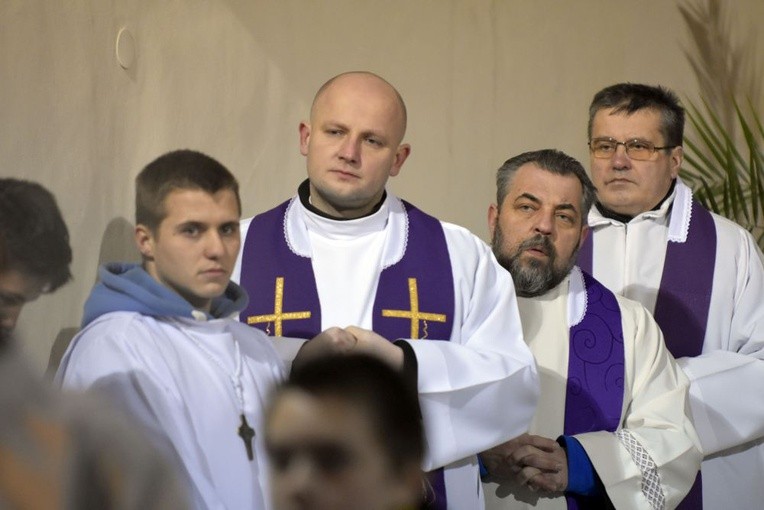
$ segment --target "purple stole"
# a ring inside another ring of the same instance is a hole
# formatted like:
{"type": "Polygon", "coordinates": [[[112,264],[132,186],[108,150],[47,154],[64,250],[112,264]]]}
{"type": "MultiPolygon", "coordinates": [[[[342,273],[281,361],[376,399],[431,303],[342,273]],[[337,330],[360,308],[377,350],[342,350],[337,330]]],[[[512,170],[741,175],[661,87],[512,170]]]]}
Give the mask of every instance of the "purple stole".
{"type": "MultiPolygon", "coordinates": [[[[624,351],[623,334],[620,310],[614,294],[587,273],[582,271],[587,300],[585,317],[578,323],[570,328],[568,373],[565,406],[564,434],[568,436],[593,431],[616,431],[621,421],[623,401],[624,373],[624,351]]],[[[566,495],[568,509],[591,508],[588,499],[574,495],[566,495]]]]}
{"type": "MultiPolygon", "coordinates": [[[[444,232],[439,221],[404,201],[408,222],[407,243],[404,255],[400,261],[383,269],[380,275],[373,310],[372,330],[391,341],[402,338],[427,339],[448,341],[451,337],[455,302],[452,269],[444,232]]],[[[321,332],[321,309],[311,259],[296,254],[289,248],[285,235],[286,213],[291,201],[286,202],[253,218],[244,243],[240,283],[250,296],[249,304],[240,315],[242,321],[271,335],[310,339],[321,332]]],[[[428,474],[434,493],[434,501],[428,508],[447,509],[443,469],[438,469],[428,474]]]]}
{"type": "MultiPolygon", "coordinates": [[[[654,316],[663,333],[667,347],[674,357],[697,356],[701,354],[708,320],[716,256],[716,232],[713,216],[693,198],[688,234],[685,242],[668,241],[664,266],[656,302],[654,316]]],[[[701,476],[699,472],[694,484],[689,493],[677,508],[681,510],[702,509],[702,487],[701,476]]],[[[589,235],[579,253],[578,262],[581,268],[591,272],[593,261],[593,235],[589,235]]]]}
{"type": "MultiPolygon", "coordinates": [[[[674,357],[696,356],[701,354],[708,318],[711,297],[716,254],[716,232],[712,215],[693,199],[688,235],[685,242],[668,241],[664,266],[655,307],[654,316],[664,335],[667,347],[674,357]]],[[[593,260],[593,239],[595,235],[589,235],[579,253],[578,264],[583,270],[591,272],[593,260]]]]}

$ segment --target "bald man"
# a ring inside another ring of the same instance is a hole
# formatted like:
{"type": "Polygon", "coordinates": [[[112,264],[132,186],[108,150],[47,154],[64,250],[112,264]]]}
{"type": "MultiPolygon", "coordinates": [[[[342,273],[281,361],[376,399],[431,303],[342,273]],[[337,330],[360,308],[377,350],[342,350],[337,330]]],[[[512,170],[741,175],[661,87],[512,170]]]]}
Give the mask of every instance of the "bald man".
{"type": "MultiPolygon", "coordinates": [[[[305,338],[330,327],[347,327],[358,339],[353,350],[377,353],[402,370],[418,388],[429,452],[423,467],[431,473],[427,499],[431,508],[478,509],[484,507],[476,453],[528,430],[538,395],[538,379],[533,359],[524,343],[512,280],[496,261],[488,246],[463,228],[438,221],[384,189],[389,178],[398,175],[412,148],[403,141],[406,128],[406,108],[400,95],[386,80],[367,72],[351,72],[334,77],[321,87],[314,99],[309,122],[300,123],[300,151],[307,159],[308,178],[291,200],[242,224],[243,251],[235,274],[252,299],[240,319],[272,335],[305,338]]],[[[301,355],[313,342],[302,347],[301,355]]]]}

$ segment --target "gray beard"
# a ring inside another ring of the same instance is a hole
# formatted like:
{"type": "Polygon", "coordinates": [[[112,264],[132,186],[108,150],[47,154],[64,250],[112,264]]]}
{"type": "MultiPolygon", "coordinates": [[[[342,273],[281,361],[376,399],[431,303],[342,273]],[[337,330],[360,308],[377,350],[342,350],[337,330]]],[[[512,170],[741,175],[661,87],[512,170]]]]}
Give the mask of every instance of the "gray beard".
{"type": "Polygon", "coordinates": [[[513,254],[507,254],[500,252],[504,242],[503,234],[497,223],[492,242],[493,250],[499,264],[509,271],[513,279],[517,295],[521,297],[536,297],[544,294],[561,283],[569,273],[575,264],[578,249],[576,249],[565,265],[561,268],[556,268],[557,253],[550,239],[540,234],[522,242],[513,254]],[[535,247],[543,247],[549,257],[546,262],[534,259],[525,263],[519,258],[523,251],[535,247]]]}

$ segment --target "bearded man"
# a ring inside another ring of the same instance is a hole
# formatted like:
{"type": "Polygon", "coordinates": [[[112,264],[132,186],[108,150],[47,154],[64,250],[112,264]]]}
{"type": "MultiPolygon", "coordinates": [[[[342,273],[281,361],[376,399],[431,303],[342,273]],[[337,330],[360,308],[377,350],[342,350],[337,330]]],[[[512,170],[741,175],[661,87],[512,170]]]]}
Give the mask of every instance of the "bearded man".
{"type": "Polygon", "coordinates": [[[527,508],[674,508],[690,489],[701,462],[699,441],[688,415],[688,381],[667,350],[661,332],[651,315],[640,304],[615,295],[573,264],[588,231],[586,218],[595,196],[595,188],[578,161],[556,150],[542,150],[511,157],[497,172],[497,203],[490,206],[488,216],[495,256],[514,278],[525,341],[537,359],[542,392],[530,432],[482,453],[487,509],[527,508]]]}

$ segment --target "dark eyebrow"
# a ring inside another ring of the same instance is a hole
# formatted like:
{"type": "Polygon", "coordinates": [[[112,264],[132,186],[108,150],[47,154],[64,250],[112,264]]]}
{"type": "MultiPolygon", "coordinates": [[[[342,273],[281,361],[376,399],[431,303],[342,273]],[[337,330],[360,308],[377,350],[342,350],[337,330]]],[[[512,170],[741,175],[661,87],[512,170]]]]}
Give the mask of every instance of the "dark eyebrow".
{"type": "Polygon", "coordinates": [[[524,198],[538,204],[542,203],[541,202],[538,198],[531,194],[526,192],[527,193],[523,193],[517,197],[516,197],[515,201],[524,198]]]}
{"type": "MultiPolygon", "coordinates": [[[[523,198],[531,201],[539,205],[542,202],[537,197],[531,194],[526,192],[516,197],[515,202],[523,198]]],[[[569,203],[564,203],[556,206],[555,209],[556,211],[563,210],[569,210],[577,213],[578,211],[574,205],[569,203]]]]}
{"type": "Polygon", "coordinates": [[[573,204],[567,203],[563,203],[565,204],[560,204],[556,206],[555,210],[570,210],[574,212],[577,212],[577,210],[573,204]]]}
{"type": "Polygon", "coordinates": [[[203,223],[198,221],[191,220],[178,224],[176,228],[179,230],[189,227],[194,227],[198,229],[202,230],[207,228],[207,225],[203,223]]]}

